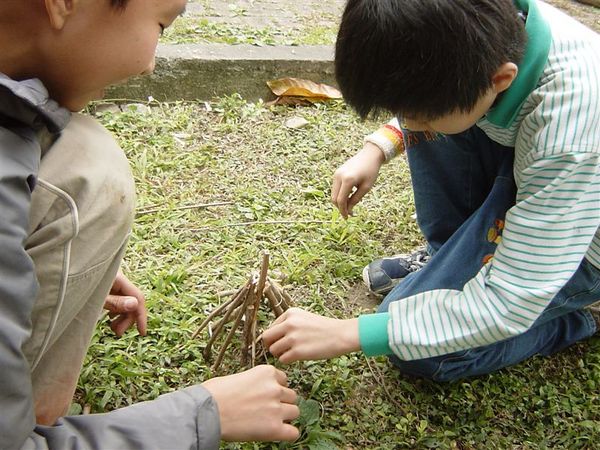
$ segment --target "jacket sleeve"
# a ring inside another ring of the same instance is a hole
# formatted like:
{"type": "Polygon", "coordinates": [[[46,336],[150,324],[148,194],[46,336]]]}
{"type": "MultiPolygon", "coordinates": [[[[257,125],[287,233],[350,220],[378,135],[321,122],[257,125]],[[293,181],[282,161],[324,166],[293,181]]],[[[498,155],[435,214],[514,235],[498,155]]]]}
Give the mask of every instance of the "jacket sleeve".
{"type": "Polygon", "coordinates": [[[201,386],[196,386],[164,395],[152,401],[140,403],[105,414],[101,414],[67,417],[60,419],[54,427],[38,426],[28,438],[21,449],[61,449],[65,450],[123,448],[158,450],[167,449],[218,450],[220,442],[220,426],[217,406],[209,392],[201,386]]]}
{"type": "Polygon", "coordinates": [[[33,182],[39,159],[39,149],[31,130],[28,135],[20,135],[0,127],[0,250],[0,321],[0,403],[0,448],[17,448],[34,427],[34,420],[30,374],[28,364],[21,350],[23,344],[30,334],[31,329],[30,316],[37,290],[37,286],[33,264],[24,249],[24,242],[27,236],[28,216],[33,182]]]}
{"type": "Polygon", "coordinates": [[[33,263],[24,249],[24,242],[27,236],[29,209],[40,158],[40,150],[34,134],[29,127],[19,127],[13,123],[10,130],[3,127],[6,122],[0,114],[0,369],[0,449],[75,449],[130,448],[159,449],[169,448],[186,449],[218,449],[220,440],[220,426],[217,406],[208,391],[200,385],[162,396],[155,400],[138,404],[105,414],[61,418],[54,427],[36,426],[29,365],[21,350],[31,331],[30,317],[37,291],[37,283],[33,263]]]}

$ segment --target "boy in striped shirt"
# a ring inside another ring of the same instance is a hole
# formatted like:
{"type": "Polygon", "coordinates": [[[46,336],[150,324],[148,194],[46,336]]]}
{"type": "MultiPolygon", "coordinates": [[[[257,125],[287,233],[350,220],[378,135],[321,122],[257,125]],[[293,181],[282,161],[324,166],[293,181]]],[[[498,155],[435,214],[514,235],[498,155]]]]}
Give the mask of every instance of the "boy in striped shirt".
{"type": "Polygon", "coordinates": [[[407,276],[386,297],[377,313],[346,320],[329,319],[294,308],[282,316],[264,334],[265,345],[283,362],[327,358],[362,349],[368,355],[386,354],[402,372],[442,381],[488,373],[537,354],[548,355],[596,333],[598,326],[587,306],[600,300],[600,36],[548,5],[535,0],[349,0],[344,13],[336,46],[337,79],[346,99],[363,118],[373,111],[389,111],[399,118],[367,138],[364,148],[335,172],[331,198],[345,217],[372,187],[382,164],[405,149],[411,171],[419,225],[426,239],[431,260],[422,269],[407,276]]]}

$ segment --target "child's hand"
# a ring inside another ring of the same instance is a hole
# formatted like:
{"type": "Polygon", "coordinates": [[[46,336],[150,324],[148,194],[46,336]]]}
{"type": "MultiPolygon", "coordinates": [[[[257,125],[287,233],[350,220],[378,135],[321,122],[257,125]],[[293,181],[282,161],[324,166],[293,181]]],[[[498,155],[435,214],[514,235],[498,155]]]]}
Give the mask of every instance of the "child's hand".
{"type": "Polygon", "coordinates": [[[136,323],[138,331],[142,336],[146,334],[147,320],[147,313],[145,303],[145,298],[142,292],[119,270],[109,294],[105,300],[104,308],[109,311],[109,316],[114,319],[109,326],[117,336],[121,337],[129,327],[136,323]]]}
{"type": "Polygon", "coordinates": [[[347,218],[350,213],[351,216],[353,208],[373,186],[378,176],[379,171],[385,160],[382,150],[373,143],[366,142],[362,150],[336,170],[333,177],[333,181],[331,198],[332,202],[338,209],[343,217],[347,218]]]}
{"type": "Polygon", "coordinates": [[[351,352],[360,350],[360,346],[358,326],[358,319],[343,320],[324,317],[296,308],[290,308],[277,319],[262,335],[263,341],[266,348],[283,363],[290,363],[300,360],[313,360],[333,358],[351,352]]]}
{"type": "Polygon", "coordinates": [[[221,426],[222,439],[228,441],[293,441],[299,437],[299,432],[296,427],[287,423],[299,417],[299,409],[296,404],[297,394],[291,389],[287,387],[287,377],[285,373],[271,366],[262,365],[238,374],[210,379],[202,384],[212,395],[218,406],[221,426]]]}

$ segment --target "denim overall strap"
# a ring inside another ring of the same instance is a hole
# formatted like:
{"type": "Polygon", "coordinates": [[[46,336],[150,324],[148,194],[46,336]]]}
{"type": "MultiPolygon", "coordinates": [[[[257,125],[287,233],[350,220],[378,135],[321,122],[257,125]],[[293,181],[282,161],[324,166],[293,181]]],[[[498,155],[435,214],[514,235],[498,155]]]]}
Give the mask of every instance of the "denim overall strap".
{"type": "MultiPolygon", "coordinates": [[[[380,312],[387,311],[391,302],[400,301],[418,293],[438,289],[461,289],[491,259],[502,236],[505,214],[515,203],[516,190],[513,173],[514,150],[491,141],[480,129],[475,127],[462,134],[427,140],[425,135],[406,139],[411,144],[407,150],[416,201],[418,221],[432,251],[432,258],[424,268],[409,275],[389,293],[379,308],[380,312]]],[[[600,271],[584,260],[576,273],[530,330],[523,334],[491,345],[439,357],[403,362],[393,355],[390,360],[405,373],[441,380],[448,380],[490,372],[518,362],[537,353],[550,354],[594,333],[596,328],[590,315],[580,309],[600,298],[600,271]]]]}

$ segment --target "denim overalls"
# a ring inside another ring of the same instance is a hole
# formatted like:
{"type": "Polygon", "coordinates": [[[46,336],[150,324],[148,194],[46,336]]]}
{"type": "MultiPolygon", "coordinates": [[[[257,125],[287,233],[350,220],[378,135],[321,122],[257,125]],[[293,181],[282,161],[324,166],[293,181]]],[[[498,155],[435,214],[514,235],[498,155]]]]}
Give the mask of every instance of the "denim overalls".
{"type": "MultiPolygon", "coordinates": [[[[506,212],[515,204],[516,190],[513,172],[514,149],[500,145],[489,139],[482,130],[475,126],[461,134],[435,137],[429,133],[404,132],[417,212],[417,219],[432,258],[424,268],[409,275],[387,295],[380,307],[379,312],[387,311],[390,304],[421,292],[437,289],[449,289],[462,290],[465,283],[476,275],[493,254],[501,236],[506,212]]],[[[595,333],[596,326],[591,314],[581,308],[600,299],[600,271],[584,259],[575,274],[557,295],[529,330],[523,334],[489,345],[442,356],[405,362],[392,355],[390,359],[404,373],[445,381],[487,373],[519,362],[535,354],[549,355],[595,333]]]]}

